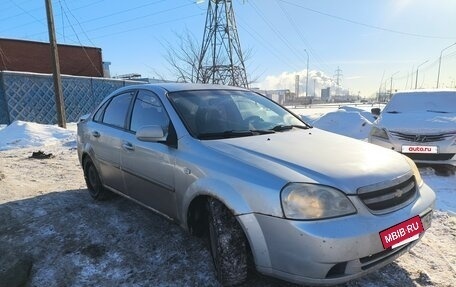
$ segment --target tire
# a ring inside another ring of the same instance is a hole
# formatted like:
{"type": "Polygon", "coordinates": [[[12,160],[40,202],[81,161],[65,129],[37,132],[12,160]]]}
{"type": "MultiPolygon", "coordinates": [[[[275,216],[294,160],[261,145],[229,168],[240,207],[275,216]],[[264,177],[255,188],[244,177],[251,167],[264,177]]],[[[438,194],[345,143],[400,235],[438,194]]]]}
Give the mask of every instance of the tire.
{"type": "Polygon", "coordinates": [[[101,201],[109,199],[113,193],[103,187],[99,174],[97,170],[92,161],[89,159],[84,162],[84,176],[85,180],[89,193],[93,199],[101,201]]]}
{"type": "Polygon", "coordinates": [[[209,241],[210,249],[218,281],[224,286],[230,286],[240,284],[246,281],[248,273],[248,244],[242,228],[234,216],[220,201],[210,198],[207,204],[208,211],[209,241]]]}

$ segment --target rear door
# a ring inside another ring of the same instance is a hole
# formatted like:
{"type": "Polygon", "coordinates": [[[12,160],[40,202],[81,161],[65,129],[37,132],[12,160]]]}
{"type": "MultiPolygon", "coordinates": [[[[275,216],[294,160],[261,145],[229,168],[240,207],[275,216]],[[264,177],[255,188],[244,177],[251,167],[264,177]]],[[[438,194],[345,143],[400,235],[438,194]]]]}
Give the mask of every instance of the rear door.
{"type": "Polygon", "coordinates": [[[174,170],[175,162],[174,158],[170,155],[173,148],[168,146],[164,143],[154,142],[146,142],[138,140],[135,134],[141,127],[153,125],[162,127],[165,134],[167,134],[170,120],[158,96],[150,91],[140,89],[134,102],[131,115],[130,133],[125,137],[122,143],[122,169],[127,189],[126,194],[136,200],[172,218],[176,218],[176,208],[174,186],[174,170]]]}
{"type": "Polygon", "coordinates": [[[129,113],[130,106],[135,94],[132,90],[115,96],[98,110],[95,115],[93,120],[89,126],[90,139],[96,163],[97,163],[104,185],[121,192],[125,191],[125,186],[123,181],[120,167],[120,163],[122,147],[122,139],[127,133],[126,124],[127,126],[127,116],[129,113]]]}

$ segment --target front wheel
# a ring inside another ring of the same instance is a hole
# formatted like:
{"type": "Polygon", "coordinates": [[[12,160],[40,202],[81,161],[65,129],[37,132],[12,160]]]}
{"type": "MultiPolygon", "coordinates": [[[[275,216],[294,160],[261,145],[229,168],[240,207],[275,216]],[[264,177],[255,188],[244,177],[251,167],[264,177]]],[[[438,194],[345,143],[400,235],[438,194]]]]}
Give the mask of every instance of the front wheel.
{"type": "Polygon", "coordinates": [[[211,252],[216,272],[217,278],[222,285],[226,286],[230,286],[242,283],[247,280],[248,266],[248,247],[246,238],[240,225],[234,216],[220,201],[213,199],[208,200],[209,239],[211,252]]]}
{"type": "Polygon", "coordinates": [[[100,177],[96,168],[93,163],[90,159],[89,159],[85,161],[84,166],[84,176],[88,190],[92,198],[96,200],[104,200],[109,199],[112,193],[104,188],[100,179],[100,177]]]}

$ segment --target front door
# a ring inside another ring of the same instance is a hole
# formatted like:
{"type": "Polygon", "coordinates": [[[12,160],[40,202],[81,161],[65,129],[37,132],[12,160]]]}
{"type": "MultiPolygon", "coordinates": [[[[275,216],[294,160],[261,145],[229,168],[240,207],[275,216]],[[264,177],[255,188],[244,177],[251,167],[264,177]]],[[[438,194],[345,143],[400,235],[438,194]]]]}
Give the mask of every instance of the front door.
{"type": "Polygon", "coordinates": [[[153,142],[146,142],[138,140],[135,135],[136,131],[142,127],[152,125],[161,126],[166,135],[169,124],[169,118],[162,104],[157,96],[150,91],[140,90],[138,93],[133,106],[130,125],[130,132],[124,139],[122,146],[121,168],[126,185],[126,194],[136,200],[171,218],[176,218],[176,209],[174,185],[174,169],[175,163],[174,158],[170,155],[172,148],[163,143],[153,142]]]}

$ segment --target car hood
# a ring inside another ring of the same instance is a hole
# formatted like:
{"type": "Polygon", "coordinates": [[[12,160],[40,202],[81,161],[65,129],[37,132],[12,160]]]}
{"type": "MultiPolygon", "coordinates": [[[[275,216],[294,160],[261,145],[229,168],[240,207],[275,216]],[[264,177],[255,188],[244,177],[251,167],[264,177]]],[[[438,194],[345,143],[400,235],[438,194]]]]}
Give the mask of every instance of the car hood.
{"type": "Polygon", "coordinates": [[[377,120],[376,125],[387,129],[387,130],[405,133],[413,133],[418,134],[429,133],[431,134],[449,132],[456,132],[456,113],[446,113],[446,114],[430,112],[425,112],[423,113],[406,113],[390,114],[386,113],[381,115],[381,117],[377,120]]]}
{"type": "Polygon", "coordinates": [[[354,194],[359,187],[375,184],[393,179],[410,172],[410,166],[401,154],[364,142],[313,128],[306,130],[294,129],[290,131],[266,135],[230,139],[203,141],[205,146],[222,155],[229,157],[234,164],[240,164],[259,169],[272,176],[282,179],[284,184],[291,182],[307,182],[323,184],[335,187],[349,194],[354,194]]]}

